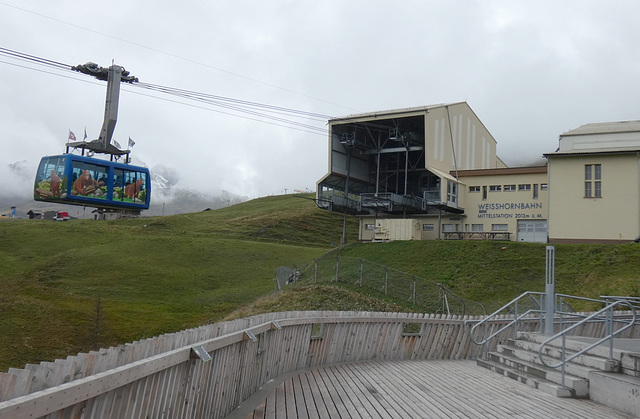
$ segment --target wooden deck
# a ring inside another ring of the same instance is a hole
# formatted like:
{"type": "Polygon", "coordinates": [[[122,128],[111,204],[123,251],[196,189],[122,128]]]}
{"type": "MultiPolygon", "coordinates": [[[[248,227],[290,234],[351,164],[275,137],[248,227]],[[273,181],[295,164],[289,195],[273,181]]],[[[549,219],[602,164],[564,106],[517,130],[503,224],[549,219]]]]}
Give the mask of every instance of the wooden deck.
{"type": "Polygon", "coordinates": [[[315,368],[283,376],[271,381],[231,414],[227,419],[272,418],[485,418],[538,418],[542,417],[571,419],[596,418],[626,418],[630,417],[589,400],[565,399],[557,398],[477,366],[474,361],[451,361],[430,360],[426,361],[398,361],[354,363],[315,368]]]}

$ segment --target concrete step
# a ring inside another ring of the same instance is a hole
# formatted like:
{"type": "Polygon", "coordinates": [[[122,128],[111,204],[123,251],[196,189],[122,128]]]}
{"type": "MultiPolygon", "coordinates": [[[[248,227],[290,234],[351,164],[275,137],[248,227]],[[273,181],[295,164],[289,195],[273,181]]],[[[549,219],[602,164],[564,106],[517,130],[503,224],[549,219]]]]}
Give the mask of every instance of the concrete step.
{"type": "MultiPolygon", "coordinates": [[[[590,355],[580,355],[566,365],[567,372],[571,366],[573,370],[572,374],[585,378],[587,378],[590,371],[594,369],[607,372],[618,372],[620,364],[618,361],[590,355]]],[[[538,351],[540,344],[524,340],[517,340],[509,339],[506,344],[502,346],[502,351],[530,362],[541,364],[538,351]]],[[[559,363],[562,358],[562,349],[552,346],[545,346],[543,354],[546,364],[553,365],[559,363]]],[[[575,352],[566,350],[565,357],[572,356],[575,352]]]]}
{"type": "MultiPolygon", "coordinates": [[[[544,343],[543,342],[550,337],[538,333],[526,332],[518,332],[518,341],[526,341],[538,344],[544,343]]],[[[571,339],[571,336],[567,336],[565,344],[565,349],[574,353],[582,350],[590,345],[589,343],[571,339]]],[[[609,346],[606,342],[588,351],[588,354],[596,357],[609,358],[609,346]]],[[[562,346],[562,338],[558,338],[546,346],[545,349],[550,347],[561,348],[562,346]]],[[[614,354],[614,359],[620,359],[622,353],[623,352],[614,348],[613,352],[614,354]]]]}
{"type": "MultiPolygon", "coordinates": [[[[529,376],[539,378],[558,385],[562,387],[562,371],[548,368],[540,364],[529,362],[514,356],[508,355],[502,352],[492,352],[488,354],[488,360],[503,365],[503,366],[519,372],[525,373],[529,376]]],[[[582,377],[576,376],[567,371],[564,378],[564,385],[570,389],[572,397],[581,398],[589,398],[589,390],[588,371],[586,372],[587,377],[582,377]]]]}
{"type": "Polygon", "coordinates": [[[590,375],[591,394],[590,395],[591,400],[617,410],[628,414],[636,418],[640,417],[640,377],[614,373],[594,372],[590,375]]]}
{"type": "Polygon", "coordinates": [[[494,361],[478,359],[477,361],[477,365],[488,369],[532,387],[556,397],[567,398],[573,397],[572,390],[542,378],[533,376],[525,372],[519,371],[501,364],[494,361]]]}
{"type": "Polygon", "coordinates": [[[640,346],[638,349],[638,353],[627,353],[623,354],[621,361],[621,372],[626,375],[640,378],[640,346]]]}

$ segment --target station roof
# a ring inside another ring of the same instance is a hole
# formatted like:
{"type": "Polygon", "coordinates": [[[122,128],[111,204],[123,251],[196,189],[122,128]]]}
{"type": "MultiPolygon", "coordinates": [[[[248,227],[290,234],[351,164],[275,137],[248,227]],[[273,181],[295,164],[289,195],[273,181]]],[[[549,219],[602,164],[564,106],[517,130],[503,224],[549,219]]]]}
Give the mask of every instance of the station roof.
{"type": "Polygon", "coordinates": [[[586,124],[561,134],[561,137],[568,136],[599,134],[618,133],[633,132],[640,132],[640,120],[634,120],[632,121],[624,121],[610,122],[592,123],[586,124]]]}
{"type": "Polygon", "coordinates": [[[383,111],[378,111],[356,114],[333,118],[329,119],[329,123],[336,122],[347,122],[356,119],[369,118],[388,117],[393,115],[406,114],[425,112],[433,109],[462,104],[467,104],[464,101],[460,102],[443,103],[431,105],[396,109],[383,111]]]}

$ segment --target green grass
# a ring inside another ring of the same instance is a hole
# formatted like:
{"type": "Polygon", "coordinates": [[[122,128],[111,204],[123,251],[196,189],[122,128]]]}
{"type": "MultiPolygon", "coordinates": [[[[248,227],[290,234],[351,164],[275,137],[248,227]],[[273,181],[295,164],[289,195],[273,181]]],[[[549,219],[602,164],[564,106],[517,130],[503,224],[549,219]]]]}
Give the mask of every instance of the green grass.
{"type": "MultiPolygon", "coordinates": [[[[251,302],[275,289],[275,267],[301,265],[331,249],[331,243],[339,243],[342,232],[342,216],[317,209],[311,200],[281,196],[262,198],[221,210],[172,216],[97,222],[89,220],[74,220],[66,222],[47,222],[39,220],[20,220],[0,223],[0,308],[3,320],[0,324],[0,369],[58,358],[97,347],[104,347],[184,329],[219,320],[239,307],[251,302]]],[[[351,219],[348,230],[350,239],[355,240],[356,224],[351,219]]]]}
{"type": "MultiPolygon", "coordinates": [[[[362,258],[403,271],[434,282],[440,282],[465,299],[483,302],[488,309],[496,309],[526,291],[545,291],[546,244],[513,242],[462,241],[430,241],[406,242],[372,243],[346,246],[339,251],[341,255],[362,258]]],[[[563,245],[554,245],[556,249],[555,280],[556,292],[593,298],[603,295],[619,295],[640,296],[640,244],[602,245],[595,244],[583,245],[563,245]]],[[[591,309],[594,305],[577,303],[576,308],[591,309]]]]}
{"type": "MultiPolygon", "coordinates": [[[[462,297],[483,302],[489,308],[495,308],[527,290],[544,291],[545,244],[457,241],[401,242],[357,244],[357,219],[348,218],[348,245],[337,249],[342,232],[343,215],[317,209],[312,201],[287,195],[261,198],[219,210],[173,216],[107,221],[74,220],[66,222],[32,220],[0,221],[0,370],[58,358],[100,347],[106,347],[230,318],[274,311],[316,310],[415,311],[407,301],[392,301],[354,287],[319,286],[297,287],[276,295],[270,295],[275,288],[275,268],[285,265],[301,267],[331,251],[335,254],[366,259],[432,281],[442,283],[462,297]]],[[[640,295],[640,244],[619,245],[557,245],[556,291],[592,297],[604,294],[640,295]]]]}

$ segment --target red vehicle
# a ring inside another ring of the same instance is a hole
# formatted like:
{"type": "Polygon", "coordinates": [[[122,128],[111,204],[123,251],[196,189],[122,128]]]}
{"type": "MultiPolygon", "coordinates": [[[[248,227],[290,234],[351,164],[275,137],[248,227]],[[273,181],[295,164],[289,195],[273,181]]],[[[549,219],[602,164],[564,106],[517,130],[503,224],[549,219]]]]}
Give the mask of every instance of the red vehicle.
{"type": "Polygon", "coordinates": [[[59,221],[65,221],[70,219],[68,212],[57,212],[56,217],[55,215],[54,220],[59,221]]]}

